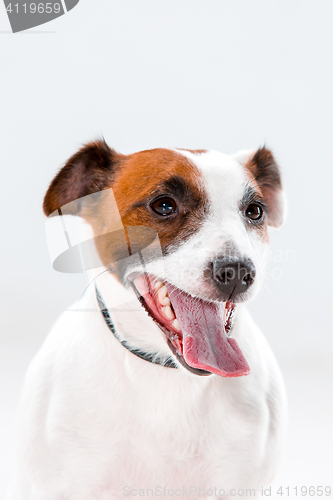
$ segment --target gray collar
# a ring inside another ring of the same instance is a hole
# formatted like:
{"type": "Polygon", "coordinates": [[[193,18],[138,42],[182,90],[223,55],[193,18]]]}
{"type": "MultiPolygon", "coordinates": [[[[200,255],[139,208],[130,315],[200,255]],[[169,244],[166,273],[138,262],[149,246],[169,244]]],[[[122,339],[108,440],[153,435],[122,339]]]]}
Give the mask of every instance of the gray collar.
{"type": "Polygon", "coordinates": [[[135,355],[144,360],[154,364],[158,364],[164,367],[173,368],[177,368],[176,364],[171,357],[167,358],[163,357],[160,357],[156,354],[151,353],[147,353],[141,350],[130,347],[126,341],[120,338],[116,331],[108,310],[96,286],[96,295],[97,301],[106,324],[113,334],[116,339],[128,350],[135,355]]]}

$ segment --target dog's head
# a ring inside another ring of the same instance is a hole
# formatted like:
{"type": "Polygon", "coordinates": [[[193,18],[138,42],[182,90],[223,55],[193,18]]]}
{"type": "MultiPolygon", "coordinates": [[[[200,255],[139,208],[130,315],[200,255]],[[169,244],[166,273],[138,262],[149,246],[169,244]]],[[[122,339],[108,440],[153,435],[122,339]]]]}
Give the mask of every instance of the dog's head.
{"type": "Polygon", "coordinates": [[[249,369],[235,341],[228,336],[236,303],[248,300],[256,293],[262,281],[268,242],[267,226],[280,226],[284,218],[284,200],[279,169],[271,152],[264,147],[254,152],[244,151],[232,156],[212,151],[155,149],[126,156],[116,152],[101,141],[88,144],[72,157],[51,183],[44,200],[44,211],[47,216],[66,205],[71,207],[70,212],[87,220],[99,236],[95,241],[99,256],[106,268],[113,272],[125,287],[133,286],[144,307],[161,328],[172,352],[183,365],[198,374],[213,373],[226,376],[238,376],[248,373],[249,369]],[[142,228],[141,239],[137,237],[138,248],[143,248],[148,241],[146,228],[158,236],[160,252],[152,252],[133,260],[123,259],[124,253],[131,249],[131,232],[132,228],[142,228]],[[108,237],[114,233],[113,200],[125,231],[123,239],[108,237]],[[103,194],[97,203],[89,201],[87,196],[98,191],[103,194]]]}

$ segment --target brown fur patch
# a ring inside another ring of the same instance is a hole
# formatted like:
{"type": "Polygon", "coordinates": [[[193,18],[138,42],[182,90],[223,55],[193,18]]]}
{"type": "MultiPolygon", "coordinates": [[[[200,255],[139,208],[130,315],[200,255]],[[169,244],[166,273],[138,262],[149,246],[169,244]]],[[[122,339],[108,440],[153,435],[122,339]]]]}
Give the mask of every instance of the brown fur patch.
{"type": "Polygon", "coordinates": [[[195,155],[198,154],[208,153],[207,152],[207,150],[203,149],[195,149],[197,150],[190,149],[180,148],[176,148],[177,150],[182,151],[187,151],[195,155]]]}
{"type": "MultiPolygon", "coordinates": [[[[44,198],[43,207],[45,215],[49,216],[55,211],[73,201],[106,188],[111,182],[116,169],[123,159],[123,155],[121,155],[109,147],[105,141],[96,141],[86,145],[70,158],[66,164],[58,173],[51,183],[44,198]]],[[[78,214],[81,208],[77,203],[69,208],[72,212],[65,211],[66,214],[71,213],[78,214]]]]}
{"type": "Polygon", "coordinates": [[[279,168],[271,151],[264,147],[258,150],[251,159],[246,165],[249,171],[253,176],[256,182],[257,182],[261,189],[268,187],[275,189],[281,189],[282,187],[281,177],[279,168]]]}
{"type": "Polygon", "coordinates": [[[81,215],[91,224],[97,237],[95,241],[100,258],[105,265],[126,257],[132,243],[128,233],[119,231],[119,214],[124,227],[143,226],[153,229],[136,232],[135,245],[141,247],[147,240],[151,241],[154,230],[158,234],[160,244],[164,253],[197,231],[207,210],[207,197],[203,190],[200,172],[188,159],[181,154],[167,149],[157,149],[145,151],[126,156],[118,154],[103,142],[94,142],[86,146],[73,156],[53,180],[45,196],[43,208],[47,216],[61,207],[64,214],[81,215]],[[177,212],[167,217],[157,215],[150,207],[151,202],[158,196],[172,197],[177,205],[177,212]],[[64,207],[69,202],[100,191],[101,193],[76,202],[64,207]],[[117,209],[115,209],[113,195],[116,201],[117,209]],[[107,188],[112,188],[112,193],[108,192],[107,188]]]}
{"type": "MultiPolygon", "coordinates": [[[[185,157],[172,151],[161,149],[155,149],[134,154],[127,157],[123,162],[121,167],[117,172],[112,183],[112,187],[122,222],[124,226],[144,226],[154,229],[158,235],[162,250],[165,254],[172,246],[176,246],[180,241],[184,241],[198,229],[201,224],[206,206],[205,202],[206,197],[202,190],[199,171],[185,157]],[[168,217],[159,216],[151,210],[150,203],[156,198],[163,195],[172,197],[176,201],[178,212],[168,217]]],[[[106,240],[103,248],[99,247],[99,253],[104,263],[108,260],[111,249],[106,240]]],[[[106,232],[111,230],[112,220],[108,221],[108,211],[103,209],[103,224],[106,232]]],[[[96,222],[95,215],[91,220],[93,226],[96,222]]]]}
{"type": "Polygon", "coordinates": [[[272,153],[269,149],[264,147],[259,149],[245,165],[250,176],[256,184],[264,199],[268,212],[268,223],[273,226],[277,227],[281,225],[284,219],[284,201],[282,193],[282,184],[280,170],[272,153]]]}

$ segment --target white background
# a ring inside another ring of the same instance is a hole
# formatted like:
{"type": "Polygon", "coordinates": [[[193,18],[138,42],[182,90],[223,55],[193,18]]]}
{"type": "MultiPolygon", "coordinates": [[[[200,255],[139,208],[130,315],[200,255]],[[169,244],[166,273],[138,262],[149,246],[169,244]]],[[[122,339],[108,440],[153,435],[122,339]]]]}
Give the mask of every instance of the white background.
{"type": "Polygon", "coordinates": [[[63,275],[52,270],[47,251],[41,206],[44,193],[55,172],[84,142],[103,135],[111,146],[124,153],[156,147],[210,148],[228,153],[265,144],[273,149],[282,168],[289,205],[288,219],[283,229],[271,235],[272,253],[266,285],[251,306],[256,321],[263,329],[278,358],[285,377],[290,407],[290,430],[286,460],[276,484],[286,486],[333,485],[333,412],[332,389],[333,362],[332,295],[332,97],[333,81],[332,58],[333,37],[332,32],[333,5],[330,1],[244,0],[81,0],[75,9],[56,20],[23,33],[12,35],[4,7],[0,5],[0,73],[1,259],[0,389],[1,405],[0,434],[0,498],[12,472],[13,418],[26,368],[56,318],[83,290],[85,279],[82,275],[63,275]]]}

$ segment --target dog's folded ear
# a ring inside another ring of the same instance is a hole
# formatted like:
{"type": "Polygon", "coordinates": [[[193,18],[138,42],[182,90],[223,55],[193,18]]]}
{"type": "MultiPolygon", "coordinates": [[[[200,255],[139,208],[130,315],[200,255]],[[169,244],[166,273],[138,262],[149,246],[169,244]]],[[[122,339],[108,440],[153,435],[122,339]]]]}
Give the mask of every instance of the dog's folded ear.
{"type": "Polygon", "coordinates": [[[281,175],[279,167],[271,151],[264,146],[256,151],[241,151],[232,156],[247,169],[258,185],[264,198],[268,211],[268,224],[275,227],[280,227],[284,222],[286,211],[286,201],[282,186],[281,175]]]}
{"type": "MultiPolygon", "coordinates": [[[[103,140],[90,143],[81,148],[77,153],[72,156],[52,181],[44,197],[43,208],[45,215],[49,216],[55,211],[68,204],[90,194],[98,192],[111,186],[113,175],[123,156],[109,147],[103,140]]],[[[71,213],[74,215],[78,215],[80,211],[80,203],[69,205],[70,209],[65,213],[71,213]]]]}

